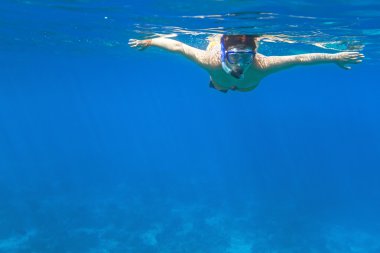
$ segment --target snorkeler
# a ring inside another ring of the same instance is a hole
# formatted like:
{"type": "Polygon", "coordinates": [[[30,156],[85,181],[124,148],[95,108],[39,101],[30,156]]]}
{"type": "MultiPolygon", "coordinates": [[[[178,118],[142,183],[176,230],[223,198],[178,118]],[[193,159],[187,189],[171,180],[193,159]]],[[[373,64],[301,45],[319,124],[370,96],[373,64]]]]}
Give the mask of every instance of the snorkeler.
{"type": "Polygon", "coordinates": [[[215,35],[209,39],[210,42],[206,50],[201,50],[175,40],[166,38],[158,38],[142,40],[130,39],[128,44],[132,47],[135,47],[141,50],[151,46],[155,46],[173,52],[178,53],[190,59],[206,70],[210,75],[210,87],[226,93],[228,90],[249,91],[257,87],[263,78],[275,72],[295,66],[330,63],[334,63],[344,69],[352,69],[346,64],[356,64],[362,62],[364,55],[358,52],[344,52],[332,54],[324,53],[316,53],[282,56],[266,56],[257,52],[260,37],[253,35],[215,35]]]}

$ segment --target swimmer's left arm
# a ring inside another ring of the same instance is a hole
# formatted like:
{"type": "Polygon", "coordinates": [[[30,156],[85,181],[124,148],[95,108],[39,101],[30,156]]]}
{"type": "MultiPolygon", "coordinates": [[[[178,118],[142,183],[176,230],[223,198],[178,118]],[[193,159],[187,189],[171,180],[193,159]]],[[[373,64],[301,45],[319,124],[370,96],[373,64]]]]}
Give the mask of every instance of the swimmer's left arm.
{"type": "Polygon", "coordinates": [[[305,54],[286,56],[276,56],[264,57],[262,65],[265,71],[271,73],[286,69],[291,67],[298,66],[319,64],[334,63],[340,67],[344,69],[351,69],[351,67],[346,64],[356,64],[362,62],[364,55],[358,52],[344,52],[340,53],[333,54],[321,53],[315,53],[305,54]]]}

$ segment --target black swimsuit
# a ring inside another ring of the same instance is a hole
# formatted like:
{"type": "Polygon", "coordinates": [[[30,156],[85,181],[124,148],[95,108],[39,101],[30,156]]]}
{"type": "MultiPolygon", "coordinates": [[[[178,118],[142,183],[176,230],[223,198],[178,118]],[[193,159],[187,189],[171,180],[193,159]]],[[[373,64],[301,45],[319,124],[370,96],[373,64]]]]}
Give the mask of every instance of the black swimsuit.
{"type": "Polygon", "coordinates": [[[238,87],[234,86],[228,89],[218,89],[215,85],[212,80],[210,80],[209,85],[209,87],[213,88],[224,93],[226,93],[230,90],[237,90],[237,88],[238,87]]]}

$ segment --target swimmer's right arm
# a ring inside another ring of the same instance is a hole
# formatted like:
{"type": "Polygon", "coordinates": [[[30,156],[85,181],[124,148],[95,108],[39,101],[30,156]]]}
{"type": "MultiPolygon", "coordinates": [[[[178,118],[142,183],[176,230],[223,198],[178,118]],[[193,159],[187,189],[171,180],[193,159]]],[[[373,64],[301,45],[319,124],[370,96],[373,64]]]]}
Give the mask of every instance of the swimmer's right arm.
{"type": "Polygon", "coordinates": [[[154,38],[152,39],[141,40],[133,39],[129,39],[129,45],[138,49],[139,50],[143,50],[151,46],[154,46],[172,52],[178,53],[188,58],[203,67],[207,68],[208,64],[207,65],[207,60],[206,51],[192,47],[186,44],[172,39],[164,38],[154,38]]]}

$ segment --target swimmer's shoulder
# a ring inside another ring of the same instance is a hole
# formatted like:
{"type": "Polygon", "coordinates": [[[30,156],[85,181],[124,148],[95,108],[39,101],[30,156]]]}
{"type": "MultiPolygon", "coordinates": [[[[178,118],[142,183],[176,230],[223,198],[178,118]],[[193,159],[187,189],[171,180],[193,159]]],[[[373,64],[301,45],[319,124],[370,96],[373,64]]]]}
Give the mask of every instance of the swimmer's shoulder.
{"type": "Polygon", "coordinates": [[[218,35],[213,35],[208,37],[207,39],[209,42],[207,49],[207,51],[209,51],[213,50],[218,49],[220,50],[220,46],[221,40],[222,35],[216,34],[218,35]]]}
{"type": "Polygon", "coordinates": [[[262,54],[258,53],[257,52],[255,59],[255,65],[254,63],[253,67],[255,71],[265,72],[267,70],[268,62],[268,57],[262,54]]]}
{"type": "Polygon", "coordinates": [[[208,65],[212,68],[217,68],[221,66],[221,49],[220,42],[222,35],[213,35],[207,38],[209,42],[206,51],[207,56],[208,60],[208,65]]]}

